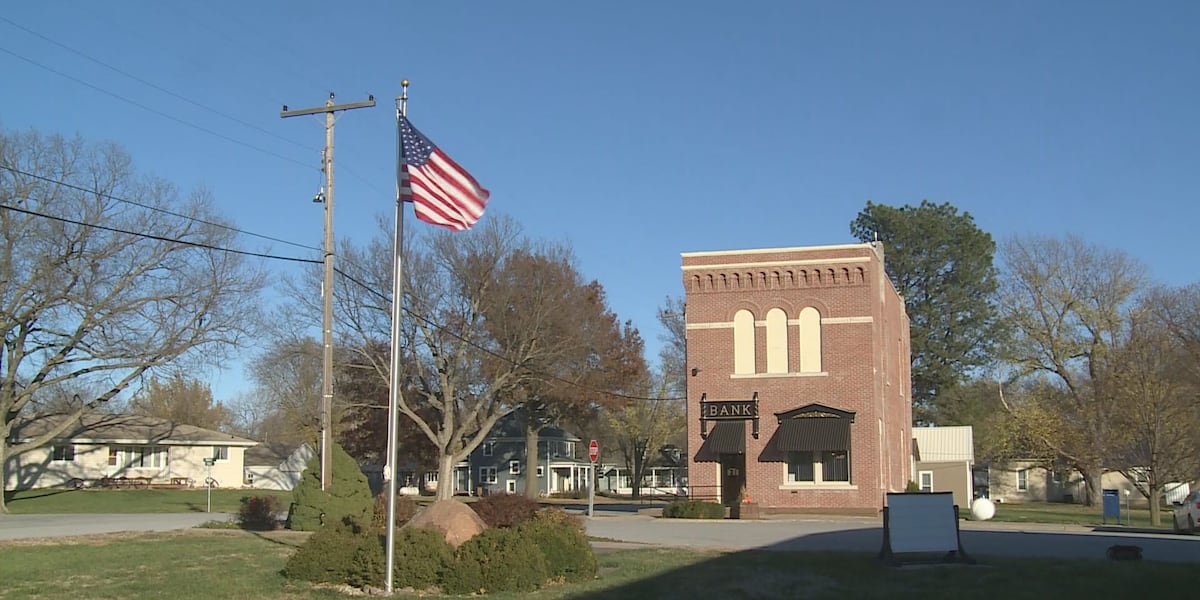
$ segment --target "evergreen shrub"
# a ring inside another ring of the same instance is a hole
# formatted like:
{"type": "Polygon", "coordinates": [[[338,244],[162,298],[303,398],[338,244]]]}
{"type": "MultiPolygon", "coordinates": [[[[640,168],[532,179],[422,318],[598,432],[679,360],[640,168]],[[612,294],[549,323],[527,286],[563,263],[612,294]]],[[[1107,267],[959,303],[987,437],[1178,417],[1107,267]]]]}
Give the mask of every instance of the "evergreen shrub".
{"type": "Polygon", "coordinates": [[[517,530],[521,535],[530,538],[535,547],[539,548],[545,560],[548,577],[570,582],[592,579],[597,575],[599,563],[585,533],[582,519],[557,508],[548,508],[539,511],[528,521],[520,525],[517,530]]]}
{"type": "Polygon", "coordinates": [[[393,550],[394,554],[393,585],[395,589],[411,588],[416,591],[422,591],[440,585],[443,577],[455,567],[455,550],[438,531],[422,528],[406,528],[395,531],[393,550]]]}
{"type": "Polygon", "coordinates": [[[379,534],[363,526],[352,518],[346,518],[342,522],[332,523],[320,528],[301,545],[285,564],[284,572],[288,578],[320,583],[350,583],[357,586],[366,583],[377,585],[382,582],[383,562],[383,543],[379,534]],[[375,581],[370,580],[375,563],[379,565],[375,581]],[[378,553],[378,560],[374,559],[376,549],[378,553]]]}
{"type": "Polygon", "coordinates": [[[507,528],[514,527],[529,520],[539,510],[540,506],[536,500],[517,494],[503,494],[483,497],[471,505],[473,509],[490,528],[507,528]]]}
{"type": "Polygon", "coordinates": [[[367,523],[372,517],[374,502],[367,480],[356,461],[337,444],[333,444],[331,478],[328,490],[322,490],[320,483],[321,468],[319,454],[311,459],[293,493],[293,505],[289,525],[293,530],[306,531],[316,531],[324,524],[340,523],[345,517],[350,517],[360,523],[367,523]]]}
{"type": "Polygon", "coordinates": [[[513,528],[486,529],[460,546],[456,552],[455,567],[446,573],[442,583],[443,591],[450,594],[467,594],[501,592],[531,592],[549,580],[543,553],[535,546],[532,538],[513,528]]]}
{"type": "Polygon", "coordinates": [[[663,517],[668,518],[707,519],[725,519],[725,507],[718,503],[694,500],[680,500],[668,503],[663,510],[663,517]]]}

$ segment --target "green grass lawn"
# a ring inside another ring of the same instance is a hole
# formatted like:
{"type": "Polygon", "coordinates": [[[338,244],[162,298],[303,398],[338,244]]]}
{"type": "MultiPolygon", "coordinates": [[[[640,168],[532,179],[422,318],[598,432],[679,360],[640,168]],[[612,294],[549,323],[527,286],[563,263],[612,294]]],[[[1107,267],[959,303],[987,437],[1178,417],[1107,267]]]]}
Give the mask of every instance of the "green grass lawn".
{"type": "MultiPolygon", "coordinates": [[[[13,514],[116,513],[159,513],[206,512],[209,499],[208,489],[73,490],[48,488],[5,493],[8,511],[13,514]]],[[[253,495],[274,495],[280,498],[280,507],[286,508],[291,502],[292,493],[264,490],[242,490],[212,489],[211,494],[211,512],[238,512],[241,497],[253,495]]]]}
{"type": "MultiPolygon", "coordinates": [[[[969,598],[1066,598],[1174,595],[1195,585],[1195,565],[1148,562],[1069,561],[980,558],[980,565],[886,567],[867,554],[750,551],[734,553],[700,552],[689,549],[640,549],[600,553],[600,578],[583,584],[553,585],[532,594],[497,594],[487,597],[502,599],[533,598],[654,598],[885,598],[890,599],[969,598]]],[[[251,598],[286,600],[348,598],[342,591],[289,581],[280,572],[287,558],[307,535],[288,531],[261,533],[222,530],[190,530],[171,533],[102,535],[68,539],[0,543],[0,598],[119,598],[132,600],[169,597],[174,599],[251,598]]]]}
{"type": "MultiPolygon", "coordinates": [[[[1068,524],[1090,526],[1098,526],[1104,524],[1101,507],[1088,507],[1076,504],[1052,503],[997,503],[993,521],[1068,524]]],[[[1145,507],[1133,507],[1129,512],[1129,522],[1132,527],[1146,528],[1153,527],[1149,509],[1145,507]]],[[[1172,525],[1171,509],[1165,507],[1161,513],[1161,528],[1170,529],[1172,525]]],[[[1126,520],[1125,506],[1121,506],[1121,524],[1125,524],[1126,520]]],[[[1115,525],[1114,520],[1110,518],[1107,525],[1115,525]]]]}

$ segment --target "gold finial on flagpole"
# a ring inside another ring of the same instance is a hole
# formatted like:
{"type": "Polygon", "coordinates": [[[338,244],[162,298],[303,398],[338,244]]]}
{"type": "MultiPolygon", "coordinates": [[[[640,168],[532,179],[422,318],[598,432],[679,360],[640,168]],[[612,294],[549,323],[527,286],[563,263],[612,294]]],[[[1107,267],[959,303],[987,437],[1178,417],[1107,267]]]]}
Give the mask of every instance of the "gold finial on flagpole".
{"type": "Polygon", "coordinates": [[[401,83],[402,87],[402,95],[398,98],[399,102],[399,106],[401,115],[406,115],[407,94],[407,90],[409,85],[409,79],[402,79],[401,83]]]}

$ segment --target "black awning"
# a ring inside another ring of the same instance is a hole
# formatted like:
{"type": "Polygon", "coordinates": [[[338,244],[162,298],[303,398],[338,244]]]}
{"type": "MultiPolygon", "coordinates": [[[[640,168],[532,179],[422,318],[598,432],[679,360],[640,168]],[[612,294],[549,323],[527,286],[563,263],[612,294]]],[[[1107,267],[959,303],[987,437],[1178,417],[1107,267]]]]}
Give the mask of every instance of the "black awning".
{"type": "Polygon", "coordinates": [[[782,420],[760,457],[761,461],[781,462],[787,460],[787,453],[801,451],[848,450],[850,441],[849,429],[851,420],[845,418],[827,417],[799,417],[782,420]]]}
{"type": "Polygon", "coordinates": [[[745,421],[721,421],[715,423],[697,453],[695,460],[699,462],[713,462],[718,461],[721,454],[746,454],[746,442],[745,421]]]}

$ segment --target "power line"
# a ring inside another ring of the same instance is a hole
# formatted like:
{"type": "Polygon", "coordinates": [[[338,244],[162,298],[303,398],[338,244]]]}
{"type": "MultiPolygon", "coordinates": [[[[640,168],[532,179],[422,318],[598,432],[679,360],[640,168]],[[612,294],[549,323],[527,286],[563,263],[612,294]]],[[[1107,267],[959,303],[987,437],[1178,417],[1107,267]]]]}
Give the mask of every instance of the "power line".
{"type": "Polygon", "coordinates": [[[222,117],[303,149],[310,150],[314,149],[298,141],[282,136],[264,128],[238,118],[174,92],[93,57],[85,53],[23,26],[1,15],[0,20],[10,25],[75,54],[154,89],[222,117]]]}
{"type": "Polygon", "coordinates": [[[220,133],[161,111],[125,97],[68,74],[62,72],[5,48],[0,47],[0,51],[21,60],[89,88],[170,120],[255,151],[307,168],[312,168],[310,164],[288,157],[220,133]]]}
{"type": "Polygon", "coordinates": [[[0,204],[0,208],[37,217],[45,218],[69,224],[165,242],[174,243],[216,251],[260,258],[312,264],[321,264],[321,260],[281,256],[220,247],[202,243],[140,232],[136,232],[117,228],[60,217],[5,204],[0,204]]]}
{"type": "Polygon", "coordinates": [[[94,194],[121,202],[203,224],[220,228],[240,234],[276,242],[309,250],[319,251],[319,248],[248,231],[224,224],[206,220],[138,202],[93,189],[86,188],[63,181],[42,176],[6,165],[0,165],[0,167],[15,173],[82,192],[94,194]]]}

